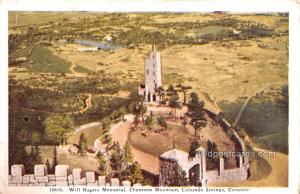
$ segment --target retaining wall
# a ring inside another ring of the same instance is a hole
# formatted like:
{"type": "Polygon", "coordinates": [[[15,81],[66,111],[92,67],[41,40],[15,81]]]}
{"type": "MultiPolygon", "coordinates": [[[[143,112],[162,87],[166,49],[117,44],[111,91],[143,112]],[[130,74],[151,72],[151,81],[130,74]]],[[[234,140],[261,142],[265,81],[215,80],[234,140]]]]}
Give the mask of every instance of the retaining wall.
{"type": "MultiPolygon", "coordinates": [[[[25,169],[23,164],[19,164],[17,165],[11,165],[11,175],[9,175],[9,186],[132,186],[132,183],[127,180],[123,181],[119,181],[117,178],[113,178],[107,181],[105,176],[97,176],[97,172],[91,171],[83,172],[81,168],[76,168],[70,171],[69,165],[59,165],[55,166],[55,174],[49,174],[45,164],[39,164],[34,166],[34,174],[25,174],[25,169]]],[[[139,184],[135,184],[133,186],[142,186],[139,184]]]]}

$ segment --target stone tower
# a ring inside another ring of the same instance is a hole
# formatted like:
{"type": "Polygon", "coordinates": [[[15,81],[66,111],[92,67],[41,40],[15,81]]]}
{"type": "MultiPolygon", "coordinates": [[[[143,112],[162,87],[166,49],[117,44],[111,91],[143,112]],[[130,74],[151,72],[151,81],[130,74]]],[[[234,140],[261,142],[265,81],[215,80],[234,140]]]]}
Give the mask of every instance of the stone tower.
{"type": "Polygon", "coordinates": [[[144,94],[145,102],[155,102],[159,100],[159,97],[157,96],[156,89],[161,86],[162,86],[162,74],[161,57],[160,53],[156,51],[155,44],[153,44],[152,50],[149,54],[149,55],[150,56],[145,59],[144,67],[145,81],[145,87],[144,94]]]}

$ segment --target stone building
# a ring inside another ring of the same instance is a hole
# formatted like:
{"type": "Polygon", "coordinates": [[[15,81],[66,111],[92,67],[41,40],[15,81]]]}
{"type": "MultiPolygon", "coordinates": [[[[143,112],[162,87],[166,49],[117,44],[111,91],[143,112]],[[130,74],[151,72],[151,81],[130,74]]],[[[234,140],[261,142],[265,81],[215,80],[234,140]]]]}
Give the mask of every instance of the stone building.
{"type": "Polygon", "coordinates": [[[178,165],[186,174],[189,184],[195,186],[201,186],[206,184],[206,164],[205,149],[201,147],[197,148],[196,155],[193,159],[188,157],[188,153],[174,148],[162,154],[159,159],[160,170],[159,177],[159,186],[169,186],[170,181],[173,177],[172,176],[173,170],[175,165],[178,165]]]}
{"type": "Polygon", "coordinates": [[[200,147],[196,152],[196,156],[193,158],[189,158],[187,153],[183,151],[176,149],[172,149],[162,154],[159,158],[159,186],[170,186],[171,179],[175,177],[173,177],[174,166],[177,165],[186,173],[186,177],[189,185],[194,186],[207,186],[208,183],[219,182],[233,181],[237,181],[246,180],[249,174],[249,161],[247,157],[238,156],[239,164],[236,168],[226,169],[224,167],[224,158],[219,158],[218,168],[213,170],[206,170],[206,153],[205,149],[200,147]]]}
{"type": "Polygon", "coordinates": [[[144,97],[145,102],[156,102],[160,99],[157,95],[156,90],[158,87],[162,86],[162,70],[161,57],[160,53],[156,50],[155,45],[154,43],[152,50],[149,54],[149,55],[150,56],[145,59],[144,67],[145,83],[144,85],[140,85],[139,90],[139,95],[145,96],[144,97]]]}

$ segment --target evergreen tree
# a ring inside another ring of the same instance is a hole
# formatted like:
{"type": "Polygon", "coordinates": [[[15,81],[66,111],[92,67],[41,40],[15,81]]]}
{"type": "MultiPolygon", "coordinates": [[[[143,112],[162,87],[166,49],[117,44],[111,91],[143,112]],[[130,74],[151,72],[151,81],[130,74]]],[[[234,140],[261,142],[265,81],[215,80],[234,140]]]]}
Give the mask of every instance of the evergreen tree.
{"type": "Polygon", "coordinates": [[[34,145],[35,151],[34,150],[35,154],[34,152],[35,158],[35,162],[34,160],[35,164],[39,164],[43,162],[42,161],[41,154],[39,146],[36,145],[35,147],[34,145]]]}
{"type": "Polygon", "coordinates": [[[134,162],[132,166],[131,171],[129,178],[129,179],[132,184],[139,183],[143,183],[144,179],[143,174],[142,176],[141,165],[139,163],[135,162],[134,162]]]}
{"type": "Polygon", "coordinates": [[[177,95],[173,95],[175,96],[171,96],[169,100],[169,107],[170,107],[172,112],[174,112],[174,116],[176,117],[176,110],[177,108],[181,108],[180,103],[179,105],[178,99],[179,99],[177,95]]]}
{"type": "Polygon", "coordinates": [[[150,114],[150,116],[147,116],[146,120],[145,118],[145,124],[149,130],[151,130],[153,125],[153,118],[150,114]]]}
{"type": "Polygon", "coordinates": [[[166,91],[167,92],[167,96],[169,97],[176,96],[178,97],[178,94],[176,90],[173,85],[169,85],[166,91]]]}
{"type": "Polygon", "coordinates": [[[156,90],[157,93],[159,97],[159,102],[160,102],[164,99],[165,93],[164,88],[161,86],[159,86],[156,90]]]}
{"type": "Polygon", "coordinates": [[[109,132],[104,133],[101,137],[101,139],[102,143],[107,144],[111,144],[112,138],[109,132]]]}
{"type": "Polygon", "coordinates": [[[132,103],[131,103],[129,107],[129,109],[134,116],[135,114],[135,119],[134,121],[136,122],[134,122],[136,126],[137,126],[139,122],[139,119],[141,116],[143,121],[144,114],[145,114],[147,110],[146,106],[143,105],[143,102],[139,101],[137,101],[132,103]]]}
{"type": "Polygon", "coordinates": [[[132,150],[128,142],[126,141],[125,145],[124,146],[124,154],[125,162],[130,164],[131,163],[133,162],[133,157],[132,150]]]}
{"type": "Polygon", "coordinates": [[[57,150],[56,146],[54,146],[53,153],[53,158],[52,169],[52,173],[56,172],[55,171],[55,166],[58,165],[57,154],[57,150]]]}
{"type": "Polygon", "coordinates": [[[84,133],[81,133],[79,139],[79,144],[78,142],[79,148],[80,155],[81,153],[83,156],[86,155],[87,149],[87,141],[84,135],[84,133]]]}
{"type": "Polygon", "coordinates": [[[98,171],[100,176],[103,176],[107,174],[107,162],[105,157],[103,153],[99,152],[97,153],[98,165],[98,171]]]}
{"type": "Polygon", "coordinates": [[[191,116],[190,123],[194,128],[195,131],[194,134],[197,135],[197,131],[207,125],[207,120],[206,120],[203,108],[204,108],[204,102],[199,100],[198,95],[194,92],[190,94],[190,100],[187,106],[188,106],[188,110],[187,114],[190,118],[191,116]]]}
{"type": "Polygon", "coordinates": [[[188,90],[192,89],[192,87],[191,86],[187,86],[180,84],[176,85],[176,86],[179,90],[179,91],[183,93],[183,100],[184,98],[183,104],[186,104],[186,97],[188,90]]]}
{"type": "Polygon", "coordinates": [[[194,158],[196,155],[196,151],[199,147],[200,146],[198,142],[199,141],[193,140],[191,143],[189,153],[189,157],[194,158]]]}
{"type": "Polygon", "coordinates": [[[186,172],[181,169],[178,165],[174,165],[174,168],[173,166],[172,171],[170,177],[170,181],[168,186],[186,186],[188,185],[188,181],[186,176],[186,172]]]}
{"type": "Polygon", "coordinates": [[[105,118],[101,120],[103,130],[103,134],[104,133],[108,132],[112,123],[113,122],[109,119],[111,118],[106,117],[105,118]]]}
{"type": "Polygon", "coordinates": [[[124,166],[125,162],[124,155],[120,147],[119,143],[117,143],[113,146],[113,150],[111,155],[110,156],[110,164],[111,168],[114,172],[114,175],[119,178],[121,178],[121,174],[124,169],[125,165],[124,166]]]}
{"type": "Polygon", "coordinates": [[[208,155],[207,159],[211,162],[216,166],[217,166],[219,162],[219,158],[217,154],[214,153],[218,153],[217,145],[213,142],[212,143],[209,139],[207,142],[207,152],[211,152],[211,154],[208,154],[208,155]],[[213,157],[216,156],[218,157],[213,157]]]}
{"type": "Polygon", "coordinates": [[[49,173],[51,172],[51,168],[50,163],[48,159],[48,157],[45,164],[47,169],[49,173]]]}
{"type": "Polygon", "coordinates": [[[13,164],[20,163],[24,164],[25,170],[28,173],[33,173],[33,166],[35,165],[34,158],[35,158],[34,155],[35,154],[34,147],[31,148],[31,153],[29,154],[27,154],[26,150],[26,146],[24,145],[16,145],[15,149],[16,153],[15,155],[16,157],[16,163],[13,164]]]}
{"type": "Polygon", "coordinates": [[[158,124],[162,127],[163,127],[164,130],[168,129],[167,128],[167,122],[166,122],[164,117],[160,116],[157,118],[157,120],[158,124]]]}

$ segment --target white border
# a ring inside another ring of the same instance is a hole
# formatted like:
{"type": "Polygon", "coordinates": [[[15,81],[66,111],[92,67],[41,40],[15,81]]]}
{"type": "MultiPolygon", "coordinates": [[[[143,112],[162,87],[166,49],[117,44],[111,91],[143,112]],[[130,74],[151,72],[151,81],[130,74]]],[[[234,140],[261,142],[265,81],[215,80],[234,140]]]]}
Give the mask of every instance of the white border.
{"type": "MultiPolygon", "coordinates": [[[[288,0],[198,0],[178,1],[140,0],[6,0],[0,0],[1,15],[0,16],[1,20],[0,41],[0,93],[0,119],[1,123],[0,148],[0,152],[5,154],[0,159],[0,193],[3,185],[7,185],[8,154],[7,150],[8,124],[8,117],[7,113],[8,107],[8,66],[8,46],[8,18],[7,11],[78,11],[95,11],[118,12],[136,12],[161,11],[184,12],[201,12],[220,11],[243,12],[290,12],[290,30],[289,39],[290,43],[289,72],[289,100],[290,104],[289,119],[289,188],[266,188],[262,189],[256,188],[250,188],[249,193],[265,192],[280,193],[286,192],[291,193],[299,193],[300,182],[299,157],[299,150],[300,146],[299,141],[300,111],[300,76],[299,60],[300,48],[300,27],[299,23],[300,19],[299,14],[300,10],[298,5],[294,1],[288,0]]],[[[50,188],[24,187],[10,187],[5,189],[4,193],[48,193],[50,188]]]]}

